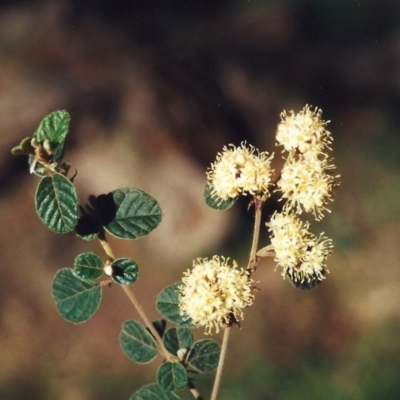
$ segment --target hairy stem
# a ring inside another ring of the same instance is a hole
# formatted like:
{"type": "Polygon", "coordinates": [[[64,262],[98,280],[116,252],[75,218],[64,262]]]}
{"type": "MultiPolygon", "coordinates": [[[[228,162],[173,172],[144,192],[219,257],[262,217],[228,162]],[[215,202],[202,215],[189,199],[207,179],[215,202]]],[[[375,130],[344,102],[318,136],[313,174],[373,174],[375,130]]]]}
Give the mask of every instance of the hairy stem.
{"type": "MultiPolygon", "coordinates": [[[[253,235],[252,243],[249,258],[247,269],[249,275],[255,270],[256,264],[256,256],[258,245],[262,212],[263,200],[256,198],[254,199],[255,213],[255,217],[253,235]]],[[[216,400],[221,380],[222,374],[223,369],[226,356],[227,349],[232,323],[225,327],[221,350],[220,357],[218,365],[211,398],[211,400],[216,400]]]]}
{"type": "Polygon", "coordinates": [[[259,237],[261,220],[263,202],[256,198],[254,203],[255,209],[255,218],[254,223],[253,238],[252,243],[247,270],[250,273],[254,272],[256,265],[256,254],[258,246],[259,237]]]}
{"type": "Polygon", "coordinates": [[[115,259],[115,257],[110,245],[109,244],[105,236],[104,232],[101,232],[98,237],[99,240],[106,254],[110,260],[110,261],[114,261],[115,259]]]}
{"type": "MultiPolygon", "coordinates": [[[[163,354],[168,360],[172,362],[177,359],[169,353],[165,347],[162,339],[148,317],[138,299],[131,288],[125,285],[120,285],[139,314],[146,326],[154,337],[158,344],[160,349],[163,354]]],[[[106,238],[104,233],[99,235],[99,239],[102,246],[110,261],[114,261],[115,257],[113,251],[106,238]]]]}
{"type": "Polygon", "coordinates": [[[196,400],[203,400],[203,398],[195,386],[192,379],[188,379],[188,387],[193,396],[196,400]]]}
{"type": "MultiPolygon", "coordinates": [[[[157,342],[162,353],[167,360],[171,362],[178,362],[178,358],[169,353],[165,347],[162,339],[152,323],[145,312],[140,302],[134,293],[130,286],[121,285],[121,287],[135,308],[145,324],[157,342]]],[[[106,238],[104,233],[99,235],[99,239],[102,246],[110,261],[114,261],[115,257],[111,247],[108,242],[106,238]]],[[[197,400],[203,400],[201,395],[195,386],[192,380],[188,380],[188,387],[193,396],[197,400]]],[[[104,282],[106,285],[109,281],[108,280],[104,282]]]]}
{"type": "Polygon", "coordinates": [[[165,347],[163,342],[159,334],[151,322],[144,310],[141,304],[134,293],[130,287],[125,285],[121,285],[121,287],[124,291],[144,322],[146,326],[154,337],[158,344],[162,352],[169,362],[173,362],[177,359],[169,353],[165,347]]]}
{"type": "Polygon", "coordinates": [[[226,356],[227,348],[229,339],[229,335],[231,330],[231,325],[229,325],[225,327],[224,332],[219,361],[218,366],[216,373],[213,389],[211,397],[211,400],[216,400],[217,398],[218,393],[222,376],[222,373],[226,356]]]}

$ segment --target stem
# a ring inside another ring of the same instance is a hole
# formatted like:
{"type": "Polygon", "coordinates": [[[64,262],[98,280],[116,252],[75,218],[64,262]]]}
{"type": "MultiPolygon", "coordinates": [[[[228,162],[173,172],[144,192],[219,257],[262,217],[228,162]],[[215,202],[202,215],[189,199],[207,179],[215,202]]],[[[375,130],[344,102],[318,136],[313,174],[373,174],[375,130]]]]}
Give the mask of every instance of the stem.
{"type": "MultiPolygon", "coordinates": [[[[256,254],[258,246],[259,237],[261,220],[263,202],[264,201],[258,198],[254,198],[255,212],[255,217],[253,235],[252,243],[249,258],[247,269],[249,275],[255,270],[256,264],[256,254]]],[[[216,400],[222,376],[222,372],[226,356],[227,349],[232,323],[227,325],[224,331],[223,341],[222,343],[220,357],[218,365],[211,398],[211,400],[216,400]]]]}
{"type": "MultiPolygon", "coordinates": [[[[144,310],[141,304],[131,288],[131,287],[124,285],[120,285],[123,290],[139,314],[146,326],[149,330],[157,342],[160,349],[167,361],[172,362],[179,362],[176,356],[171,355],[165,347],[162,339],[157,331],[154,327],[144,310]]],[[[115,257],[111,247],[108,242],[105,236],[105,232],[99,234],[99,239],[102,246],[110,261],[114,261],[115,257]]],[[[188,384],[189,389],[192,394],[196,400],[203,400],[199,392],[190,378],[188,384]]],[[[106,284],[109,282],[108,280],[103,283],[106,284]]]]}
{"type": "Polygon", "coordinates": [[[175,357],[170,354],[165,347],[163,342],[160,336],[147,316],[141,304],[134,293],[130,287],[125,285],[120,285],[136,309],[146,326],[154,337],[158,344],[162,352],[169,362],[173,362],[176,360],[175,357]]]}
{"type": "Polygon", "coordinates": [[[256,199],[255,200],[255,217],[252,243],[247,270],[250,273],[254,272],[256,265],[256,254],[258,246],[259,237],[261,220],[262,211],[262,207],[263,203],[262,200],[256,199]]]}
{"type": "Polygon", "coordinates": [[[104,232],[101,232],[98,237],[99,240],[106,254],[110,260],[110,261],[114,261],[115,259],[114,253],[113,252],[107,240],[106,239],[104,232]]]}
{"type": "MultiPolygon", "coordinates": [[[[172,362],[176,360],[176,357],[172,356],[167,350],[164,345],[163,341],[151,322],[138,299],[130,287],[125,285],[120,285],[126,294],[144,322],[146,326],[149,330],[157,342],[162,353],[163,353],[167,360],[172,362]]],[[[108,257],[112,262],[115,258],[113,251],[106,238],[104,232],[98,236],[104,250],[108,257]]]]}
{"type": "Polygon", "coordinates": [[[227,325],[225,329],[221,349],[220,357],[217,370],[211,397],[211,400],[216,400],[217,398],[219,388],[221,380],[223,367],[225,361],[228,343],[230,331],[231,331],[231,325],[227,325]]]}
{"type": "Polygon", "coordinates": [[[190,391],[196,400],[203,400],[203,398],[200,393],[195,386],[192,379],[188,379],[188,387],[190,391]]]}

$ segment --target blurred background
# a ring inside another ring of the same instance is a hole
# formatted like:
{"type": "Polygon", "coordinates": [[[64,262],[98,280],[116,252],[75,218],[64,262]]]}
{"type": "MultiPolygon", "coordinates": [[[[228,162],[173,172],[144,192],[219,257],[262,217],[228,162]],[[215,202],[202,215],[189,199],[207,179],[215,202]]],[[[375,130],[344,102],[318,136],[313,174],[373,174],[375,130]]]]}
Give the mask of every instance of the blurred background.
{"type": "MultiPolygon", "coordinates": [[[[153,382],[160,359],[145,367],[132,364],[119,349],[118,336],[124,319],[140,319],[119,287],[105,288],[99,312],[85,324],[75,326],[60,318],[51,299],[52,278],[58,269],[72,266],[76,254],[85,251],[103,252],[98,242],[84,242],[73,234],[57,235],[48,231],[36,216],[33,199],[38,179],[29,175],[26,159],[11,156],[10,149],[26,136],[32,135],[42,118],[52,110],[67,109],[72,119],[65,157],[79,173],[75,180],[82,204],[89,194],[102,194],[126,185],[145,189],[161,203],[164,218],[159,228],[146,237],[136,241],[109,240],[117,256],[134,258],[141,268],[134,288],[152,319],[160,318],[154,307],[155,297],[164,287],[178,281],[195,258],[223,254],[245,263],[251,239],[253,213],[247,211],[247,198],[228,211],[220,212],[207,208],[203,199],[206,169],[225,144],[247,142],[275,154],[275,169],[281,166],[280,150],[274,147],[275,130],[282,109],[299,111],[307,103],[321,108],[334,138],[333,154],[342,183],[325,219],[312,227],[317,232],[323,231],[334,240],[335,251],[328,261],[330,276],[312,292],[297,290],[275,270],[273,260],[261,261],[254,278],[259,281],[255,305],[247,310],[241,329],[233,330],[221,390],[220,399],[294,400],[299,399],[400,399],[400,301],[400,2],[389,0],[286,1],[250,0],[95,0],[0,1],[0,269],[0,399],[83,400],[126,399],[142,385],[153,382]]],[[[205,398],[209,397],[214,374],[200,376],[195,381],[205,398]]],[[[265,222],[276,206],[274,201],[264,212],[265,222]]],[[[259,247],[269,244],[265,227],[259,247]]],[[[203,338],[203,330],[195,330],[196,338],[203,338]]],[[[181,399],[193,398],[186,392],[181,393],[181,399]]]]}

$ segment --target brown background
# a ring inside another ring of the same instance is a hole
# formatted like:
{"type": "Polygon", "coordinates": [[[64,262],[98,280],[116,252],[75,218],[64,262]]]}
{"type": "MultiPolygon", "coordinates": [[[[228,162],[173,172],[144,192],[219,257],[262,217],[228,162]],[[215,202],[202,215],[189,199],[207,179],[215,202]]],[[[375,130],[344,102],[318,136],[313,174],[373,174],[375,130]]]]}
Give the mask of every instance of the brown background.
{"type": "MultiPolygon", "coordinates": [[[[38,179],[29,175],[25,159],[10,156],[10,149],[24,137],[32,134],[43,117],[55,109],[67,109],[73,119],[65,157],[79,173],[75,181],[82,203],[90,193],[101,194],[125,186],[135,186],[147,191],[160,201],[164,214],[161,226],[147,237],[133,242],[110,239],[116,255],[135,258],[140,267],[140,277],[134,288],[152,319],[160,318],[154,307],[156,293],[179,279],[195,258],[223,254],[245,263],[251,237],[252,218],[245,200],[223,214],[207,208],[202,197],[206,169],[222,146],[246,140],[262,150],[276,151],[275,168],[282,163],[273,142],[281,110],[300,110],[306,103],[321,107],[335,140],[333,153],[342,181],[329,215],[316,228],[334,239],[335,251],[328,263],[331,273],[326,281],[312,292],[301,292],[282,279],[271,260],[261,263],[255,278],[260,281],[255,305],[247,313],[241,329],[233,332],[220,398],[292,400],[297,399],[391,399],[400,398],[399,371],[400,177],[399,165],[400,3],[393,1],[195,1],[89,1],[67,0],[63,1],[3,1],[0,5],[0,271],[0,399],[59,399],[63,400],[126,399],[143,384],[153,382],[158,362],[145,367],[132,364],[119,349],[118,336],[123,320],[138,317],[118,287],[105,288],[100,311],[86,324],[75,326],[66,322],[57,314],[51,296],[51,280],[58,269],[71,266],[77,253],[90,250],[102,254],[98,242],[83,242],[73,234],[59,236],[48,231],[36,217],[33,198],[38,179]]],[[[200,389],[208,399],[212,378],[212,373],[196,380],[200,389]]],[[[265,222],[276,205],[274,201],[264,212],[265,222]]],[[[260,245],[269,244],[264,228],[260,245]]],[[[200,329],[195,337],[204,337],[200,329]]]]}

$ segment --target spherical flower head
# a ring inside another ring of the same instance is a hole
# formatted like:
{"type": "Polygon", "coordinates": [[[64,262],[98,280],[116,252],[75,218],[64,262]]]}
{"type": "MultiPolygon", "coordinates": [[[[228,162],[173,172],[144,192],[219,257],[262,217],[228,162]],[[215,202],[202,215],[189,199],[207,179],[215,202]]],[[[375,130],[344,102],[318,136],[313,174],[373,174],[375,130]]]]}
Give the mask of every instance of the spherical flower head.
{"type": "Polygon", "coordinates": [[[180,295],[179,302],[180,314],[189,316],[196,326],[204,326],[206,329],[206,333],[210,333],[214,327],[217,333],[221,328],[228,325],[232,320],[237,321],[243,318],[243,308],[252,305],[254,298],[252,286],[254,281],[248,277],[247,272],[242,269],[238,269],[236,261],[232,261],[232,266],[228,265],[229,260],[222,257],[215,256],[211,259],[198,259],[193,262],[193,268],[185,272],[182,280],[182,284],[179,288],[180,295]]]}
{"type": "Polygon", "coordinates": [[[267,225],[272,233],[270,240],[276,255],[275,261],[281,266],[292,269],[298,265],[299,261],[306,250],[307,242],[305,239],[308,235],[308,224],[303,224],[301,220],[293,215],[285,212],[281,213],[275,212],[270,221],[267,225]]]}
{"type": "Polygon", "coordinates": [[[303,222],[294,215],[285,210],[281,213],[275,213],[268,224],[271,235],[271,244],[275,252],[275,260],[278,266],[282,267],[282,277],[289,275],[293,281],[301,283],[306,282],[310,282],[316,279],[321,280],[325,279],[324,274],[328,270],[326,266],[326,259],[331,254],[333,247],[331,239],[327,238],[322,234],[318,237],[309,231],[309,224],[303,222]]]}
{"type": "Polygon", "coordinates": [[[321,121],[322,110],[317,108],[311,110],[310,106],[306,105],[298,114],[291,110],[288,115],[285,110],[281,114],[281,122],[278,126],[276,136],[277,143],[283,146],[286,151],[290,152],[296,150],[303,154],[310,152],[317,154],[323,151],[324,147],[329,148],[330,143],[332,143],[332,138],[330,132],[325,129],[326,125],[331,121],[321,121]]]}
{"type": "Polygon", "coordinates": [[[239,148],[232,145],[228,147],[224,147],[222,153],[218,153],[216,161],[212,164],[207,173],[207,177],[212,186],[211,195],[217,199],[224,200],[235,198],[241,194],[269,194],[269,186],[271,182],[273,174],[270,163],[273,156],[268,156],[267,152],[256,152],[254,146],[248,146],[243,142],[239,148]]]}
{"type": "Polygon", "coordinates": [[[332,176],[331,171],[336,167],[333,165],[328,165],[327,157],[320,158],[310,152],[307,156],[295,157],[289,156],[281,172],[281,176],[277,184],[277,191],[282,191],[282,198],[287,200],[288,207],[293,209],[299,216],[303,210],[307,212],[312,212],[317,220],[321,220],[325,211],[330,211],[326,206],[327,202],[333,200],[332,194],[333,190],[339,184],[334,180],[340,176],[332,176]]]}

